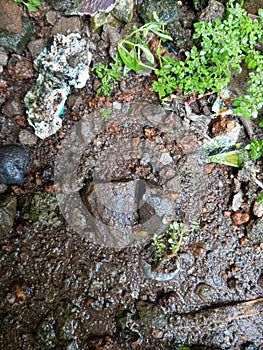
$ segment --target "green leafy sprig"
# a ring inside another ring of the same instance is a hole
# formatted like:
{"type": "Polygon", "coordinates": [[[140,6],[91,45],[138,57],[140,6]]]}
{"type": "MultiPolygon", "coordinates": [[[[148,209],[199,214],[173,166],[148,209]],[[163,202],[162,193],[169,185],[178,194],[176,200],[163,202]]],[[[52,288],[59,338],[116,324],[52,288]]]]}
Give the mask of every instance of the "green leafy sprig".
{"type": "Polygon", "coordinates": [[[158,93],[160,98],[170,94],[173,90],[177,88],[181,89],[183,94],[191,92],[203,93],[207,90],[211,90],[215,92],[221,92],[224,86],[229,85],[232,70],[236,70],[240,73],[242,69],[241,62],[244,61],[249,69],[254,69],[254,71],[249,73],[249,87],[246,94],[238,97],[234,103],[235,109],[235,113],[240,113],[245,117],[256,116],[258,111],[263,107],[262,97],[263,91],[263,53],[256,49],[257,45],[261,46],[263,43],[263,10],[259,9],[258,17],[252,20],[240,4],[229,1],[226,19],[222,21],[218,18],[213,22],[198,22],[194,24],[195,32],[192,38],[200,40],[200,48],[193,46],[191,50],[185,53],[186,60],[175,61],[168,56],[163,56],[161,59],[160,69],[155,72],[158,78],[152,87],[154,91],[158,93]]]}
{"type": "Polygon", "coordinates": [[[152,246],[156,247],[155,253],[159,256],[159,260],[164,261],[162,260],[167,260],[177,255],[182,247],[184,242],[187,238],[189,234],[197,230],[198,230],[199,226],[197,222],[193,222],[189,227],[182,222],[172,221],[164,233],[159,234],[155,234],[152,238],[152,246]]]}
{"type": "Polygon", "coordinates": [[[26,6],[29,11],[37,11],[37,6],[41,6],[41,0],[30,0],[26,1],[20,0],[14,0],[15,3],[22,4],[26,6]]]}
{"type": "Polygon", "coordinates": [[[246,150],[250,151],[250,158],[252,158],[254,160],[259,159],[263,154],[263,139],[261,140],[254,139],[246,146],[246,150]]]}
{"type": "Polygon", "coordinates": [[[109,96],[110,91],[116,83],[121,76],[122,74],[123,63],[118,54],[117,54],[114,61],[109,63],[109,67],[100,62],[94,67],[91,69],[96,72],[97,76],[101,79],[101,86],[95,91],[99,94],[103,92],[104,96],[109,96]]]}

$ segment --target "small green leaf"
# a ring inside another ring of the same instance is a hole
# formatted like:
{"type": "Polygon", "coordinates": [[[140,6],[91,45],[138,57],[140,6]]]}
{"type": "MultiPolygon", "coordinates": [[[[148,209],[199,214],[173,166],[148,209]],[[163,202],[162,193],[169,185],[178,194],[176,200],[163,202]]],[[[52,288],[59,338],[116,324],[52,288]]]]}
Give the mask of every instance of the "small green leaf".
{"type": "Polygon", "coordinates": [[[32,5],[27,3],[25,4],[29,11],[34,11],[32,12],[37,11],[37,8],[33,5],[32,5]]]}
{"type": "Polygon", "coordinates": [[[153,54],[152,54],[150,50],[146,44],[141,44],[136,46],[141,49],[143,52],[147,60],[153,65],[155,63],[153,54]]]}

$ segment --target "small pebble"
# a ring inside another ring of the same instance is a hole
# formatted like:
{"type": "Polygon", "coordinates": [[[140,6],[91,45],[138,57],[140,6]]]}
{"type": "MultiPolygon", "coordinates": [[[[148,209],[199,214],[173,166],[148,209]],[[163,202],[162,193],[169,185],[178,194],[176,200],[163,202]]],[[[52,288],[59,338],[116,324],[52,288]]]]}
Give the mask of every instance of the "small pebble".
{"type": "Polygon", "coordinates": [[[243,192],[241,189],[239,192],[234,195],[232,203],[232,209],[233,211],[237,211],[241,206],[243,202],[243,192]]]}
{"type": "Polygon", "coordinates": [[[214,164],[210,163],[207,164],[206,163],[204,168],[206,173],[206,174],[210,174],[212,171],[214,167],[214,164]]]}
{"type": "Polygon", "coordinates": [[[36,144],[37,140],[37,138],[34,134],[27,130],[21,130],[19,133],[18,138],[19,136],[19,142],[23,145],[32,145],[36,144]]]}
{"type": "Polygon", "coordinates": [[[6,300],[7,300],[9,304],[14,304],[14,303],[16,300],[16,296],[14,294],[8,293],[6,296],[6,300]]]}
{"type": "Polygon", "coordinates": [[[241,225],[248,222],[250,219],[250,215],[241,211],[235,211],[232,215],[232,221],[234,225],[241,225]]]}
{"type": "Polygon", "coordinates": [[[197,294],[201,299],[205,299],[209,297],[211,294],[213,290],[213,288],[209,285],[205,283],[201,283],[199,284],[198,284],[195,290],[195,294],[197,294]]]}
{"type": "Polygon", "coordinates": [[[34,77],[35,74],[31,60],[16,54],[12,54],[10,59],[9,60],[7,67],[9,75],[15,80],[30,79],[30,78],[34,77]]]}
{"type": "Polygon", "coordinates": [[[262,217],[263,215],[263,205],[260,203],[256,201],[253,206],[253,214],[258,217],[262,217]]]}
{"type": "Polygon", "coordinates": [[[8,56],[5,50],[1,47],[0,48],[0,65],[3,66],[7,65],[8,60],[8,56]]]}
{"type": "Polygon", "coordinates": [[[242,236],[239,240],[240,245],[242,246],[246,243],[247,239],[247,238],[243,236],[243,238],[242,236]]]}
{"type": "Polygon", "coordinates": [[[0,184],[0,194],[1,194],[5,193],[8,188],[8,186],[4,184],[0,184]]]}
{"type": "Polygon", "coordinates": [[[14,220],[16,213],[17,200],[16,197],[9,195],[1,195],[0,198],[0,234],[7,234],[12,227],[13,226],[14,220]]]}
{"type": "Polygon", "coordinates": [[[34,59],[43,51],[46,46],[47,41],[45,39],[41,38],[39,39],[30,41],[28,44],[28,48],[31,54],[33,59],[34,59]]]}
{"type": "Polygon", "coordinates": [[[161,339],[163,336],[163,332],[157,329],[153,329],[152,334],[153,338],[157,339],[161,339]]]}
{"type": "Polygon", "coordinates": [[[46,19],[49,24],[54,25],[56,21],[57,17],[56,16],[56,12],[54,11],[48,11],[46,14],[46,19]]]}

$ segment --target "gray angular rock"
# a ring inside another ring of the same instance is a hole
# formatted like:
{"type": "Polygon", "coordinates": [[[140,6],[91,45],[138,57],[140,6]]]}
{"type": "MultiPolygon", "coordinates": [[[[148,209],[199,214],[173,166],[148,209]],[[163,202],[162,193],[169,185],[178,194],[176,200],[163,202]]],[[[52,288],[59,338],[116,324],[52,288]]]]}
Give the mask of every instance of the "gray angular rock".
{"type": "Polygon", "coordinates": [[[24,145],[32,145],[36,144],[37,140],[37,138],[34,134],[27,130],[20,130],[19,133],[18,138],[19,136],[19,142],[24,145]]]}
{"type": "Polygon", "coordinates": [[[9,232],[13,225],[15,216],[16,214],[16,209],[17,201],[16,197],[14,197],[10,195],[1,195],[0,198],[0,232],[1,234],[5,234],[9,232]]]}
{"type": "Polygon", "coordinates": [[[81,198],[91,216],[90,221],[93,221],[94,227],[101,240],[117,248],[125,246],[134,241],[151,236],[155,233],[163,231],[167,226],[162,222],[164,217],[168,216],[173,219],[175,216],[175,212],[172,201],[166,198],[161,187],[147,181],[139,180],[130,181],[126,181],[94,183],[92,182],[88,183],[81,192],[81,198]]]}
{"type": "Polygon", "coordinates": [[[44,49],[46,45],[46,39],[42,38],[39,39],[30,41],[28,44],[28,48],[31,54],[33,59],[35,59],[44,49]]]}
{"type": "Polygon", "coordinates": [[[0,0],[0,28],[12,33],[17,34],[21,33],[22,29],[22,12],[18,4],[11,0],[0,0]]]}
{"type": "Polygon", "coordinates": [[[3,146],[0,146],[0,184],[11,184],[22,185],[25,181],[26,163],[27,165],[28,155],[26,151],[22,146],[18,145],[7,145],[3,146]]]}
{"type": "Polygon", "coordinates": [[[65,17],[61,17],[55,24],[52,29],[51,34],[56,35],[56,34],[60,34],[67,35],[71,33],[76,33],[81,34],[81,23],[80,19],[76,16],[74,16],[69,18],[65,17]]]}
{"type": "Polygon", "coordinates": [[[27,17],[23,17],[22,28],[22,32],[19,34],[15,34],[8,32],[5,30],[0,29],[0,46],[4,47],[5,48],[10,52],[14,52],[20,54],[25,50],[26,46],[30,39],[32,33],[33,27],[31,22],[29,18],[27,17]]]}

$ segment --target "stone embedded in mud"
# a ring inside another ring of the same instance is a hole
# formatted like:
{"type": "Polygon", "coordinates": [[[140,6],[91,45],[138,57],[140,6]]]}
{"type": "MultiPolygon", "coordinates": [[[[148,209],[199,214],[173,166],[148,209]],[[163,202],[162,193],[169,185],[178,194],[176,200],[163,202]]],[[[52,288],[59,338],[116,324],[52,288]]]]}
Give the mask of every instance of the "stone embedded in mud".
{"type": "Polygon", "coordinates": [[[25,178],[26,166],[28,158],[28,155],[26,151],[22,146],[18,145],[7,145],[3,146],[0,146],[0,183],[4,184],[8,184],[13,185],[11,184],[21,185],[25,182],[25,178]]]}
{"type": "Polygon", "coordinates": [[[66,36],[58,34],[51,39],[42,53],[35,59],[34,63],[39,72],[39,75],[34,85],[26,95],[24,99],[27,110],[27,118],[30,125],[34,127],[37,136],[43,139],[55,133],[62,127],[62,120],[60,117],[64,110],[64,105],[70,91],[70,87],[80,88],[84,87],[89,76],[89,67],[91,59],[91,54],[89,51],[89,45],[85,39],[81,39],[80,34],[72,34],[66,36]]]}
{"type": "Polygon", "coordinates": [[[166,225],[162,222],[164,217],[169,216],[171,220],[175,218],[175,211],[173,206],[173,202],[164,196],[162,188],[147,181],[139,180],[123,181],[97,183],[89,182],[81,191],[81,198],[89,213],[92,215],[94,227],[97,233],[106,244],[117,248],[127,245],[132,242],[152,235],[165,229],[166,225]]]}
{"type": "Polygon", "coordinates": [[[136,322],[140,324],[142,323],[142,324],[153,327],[154,328],[160,329],[166,326],[168,322],[168,319],[161,309],[156,305],[152,303],[143,301],[138,301],[136,304],[137,313],[136,314],[136,322]]]}
{"type": "Polygon", "coordinates": [[[1,195],[0,198],[0,232],[1,234],[5,234],[9,232],[13,225],[15,216],[16,214],[16,209],[17,201],[16,197],[14,197],[10,195],[1,195]]]}
{"type": "MultiPolygon", "coordinates": [[[[176,139],[185,134],[185,129],[177,121],[179,117],[157,105],[130,103],[111,107],[110,121],[106,122],[100,112],[96,111],[91,114],[87,111],[64,143],[62,155],[58,155],[56,167],[57,171],[55,180],[59,185],[61,190],[57,195],[60,205],[60,209],[68,223],[78,232],[87,237],[92,242],[117,249],[140,244],[151,238],[153,234],[164,232],[170,222],[177,219],[183,213],[187,223],[198,219],[206,197],[207,177],[204,171],[204,166],[195,150],[192,146],[189,154],[173,154],[172,145],[176,139]],[[135,182],[144,184],[141,197],[130,200],[129,195],[134,196],[136,185],[128,182],[135,182]],[[146,127],[157,131],[153,142],[149,142],[145,137],[144,131],[146,127]],[[124,212],[122,203],[129,202],[129,209],[124,212]],[[167,157],[160,160],[162,153],[167,153],[167,157]],[[120,204],[115,205],[118,197],[120,204]],[[90,185],[91,179],[95,183],[90,185]],[[103,136],[95,138],[99,134],[103,136]],[[169,182],[172,176],[173,182],[169,182]],[[104,148],[105,139],[107,143],[104,148]],[[166,147],[164,141],[168,143],[166,147]]],[[[165,276],[151,271],[151,266],[145,265],[145,276],[161,281],[171,280],[178,272],[178,268],[165,276]]]]}
{"type": "Polygon", "coordinates": [[[209,298],[209,297],[212,293],[213,292],[213,288],[209,285],[205,283],[202,283],[198,284],[195,290],[195,294],[197,294],[201,299],[205,299],[209,298]]]}
{"type": "Polygon", "coordinates": [[[76,311],[73,304],[66,302],[60,304],[55,310],[50,311],[41,321],[35,330],[35,335],[36,345],[37,349],[45,349],[62,348],[66,347],[67,349],[71,349],[76,348],[69,345],[73,339],[77,324],[77,322],[75,319],[76,311]]]}
{"type": "Polygon", "coordinates": [[[162,294],[158,299],[158,305],[165,311],[172,312],[176,312],[177,310],[177,305],[179,298],[178,294],[174,291],[173,291],[162,294]]]}
{"type": "Polygon", "coordinates": [[[232,221],[234,225],[241,225],[248,222],[250,219],[250,215],[247,213],[242,212],[241,210],[236,210],[238,211],[233,212],[232,217],[232,221]]]}
{"type": "Polygon", "coordinates": [[[128,226],[130,227],[134,225],[138,220],[137,205],[136,200],[137,182],[133,181],[126,181],[128,182],[105,183],[95,184],[92,182],[88,183],[81,193],[82,200],[93,217],[99,220],[106,225],[114,226],[115,225],[123,229],[128,226]]]}

